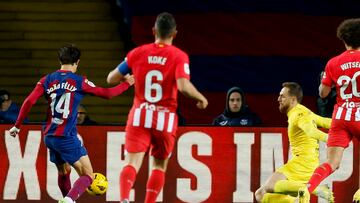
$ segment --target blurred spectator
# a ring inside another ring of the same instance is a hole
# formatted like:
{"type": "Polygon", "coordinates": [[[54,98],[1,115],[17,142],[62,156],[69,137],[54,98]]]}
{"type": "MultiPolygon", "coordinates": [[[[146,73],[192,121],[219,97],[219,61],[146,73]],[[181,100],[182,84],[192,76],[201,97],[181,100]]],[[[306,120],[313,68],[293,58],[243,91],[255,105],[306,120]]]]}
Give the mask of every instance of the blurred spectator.
{"type": "Polygon", "coordinates": [[[226,107],[223,113],[214,119],[213,124],[213,125],[220,126],[258,126],[262,123],[261,122],[260,118],[253,112],[250,109],[247,105],[245,100],[245,96],[244,93],[241,88],[237,87],[233,87],[228,90],[226,98],[226,107]]]}
{"type": "MultiPolygon", "coordinates": [[[[15,123],[20,110],[18,106],[13,102],[12,102],[10,93],[6,90],[0,90],[0,102],[1,106],[0,113],[0,124],[11,124],[15,123]]],[[[28,121],[27,117],[24,122],[25,123],[29,122],[28,121]]]]}
{"type": "Polygon", "coordinates": [[[97,125],[99,124],[95,121],[91,120],[84,106],[80,104],[79,104],[78,108],[77,121],[77,125],[97,125]]]}
{"type": "MultiPolygon", "coordinates": [[[[317,102],[317,107],[318,113],[320,116],[327,117],[332,117],[333,109],[334,111],[334,106],[336,102],[336,94],[337,96],[336,89],[334,88],[332,88],[329,94],[326,98],[322,98],[319,96],[318,95],[317,102]]],[[[322,76],[323,78],[324,71],[323,70],[320,74],[319,81],[319,85],[321,84],[322,76]]]]}

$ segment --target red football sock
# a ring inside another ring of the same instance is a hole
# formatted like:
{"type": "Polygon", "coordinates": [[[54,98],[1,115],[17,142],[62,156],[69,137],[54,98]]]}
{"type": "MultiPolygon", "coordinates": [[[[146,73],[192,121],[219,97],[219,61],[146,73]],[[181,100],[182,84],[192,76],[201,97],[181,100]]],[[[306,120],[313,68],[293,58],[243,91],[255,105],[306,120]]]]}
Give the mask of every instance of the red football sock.
{"type": "Polygon", "coordinates": [[[70,173],[66,173],[68,174],[58,174],[58,186],[60,189],[63,196],[64,198],[67,195],[71,188],[70,175],[70,173]]]}
{"type": "Polygon", "coordinates": [[[155,169],[156,170],[153,170],[147,182],[146,193],[145,203],[155,203],[157,197],[164,185],[165,179],[165,174],[163,171],[155,169]]]}
{"type": "Polygon", "coordinates": [[[328,163],[324,163],[322,164],[316,168],[313,174],[308,183],[308,189],[311,194],[315,189],[321,182],[322,181],[332,173],[333,171],[330,164],[328,163]]]}
{"type": "Polygon", "coordinates": [[[136,170],[133,166],[129,165],[128,165],[124,167],[120,175],[120,200],[130,199],[129,198],[129,196],[131,189],[133,186],[136,179],[136,170]]]}
{"type": "Polygon", "coordinates": [[[84,176],[80,176],[75,182],[73,186],[67,195],[69,197],[74,201],[78,199],[82,193],[83,194],[86,190],[86,188],[90,186],[92,182],[93,181],[91,177],[87,175],[82,175],[84,176]]]}

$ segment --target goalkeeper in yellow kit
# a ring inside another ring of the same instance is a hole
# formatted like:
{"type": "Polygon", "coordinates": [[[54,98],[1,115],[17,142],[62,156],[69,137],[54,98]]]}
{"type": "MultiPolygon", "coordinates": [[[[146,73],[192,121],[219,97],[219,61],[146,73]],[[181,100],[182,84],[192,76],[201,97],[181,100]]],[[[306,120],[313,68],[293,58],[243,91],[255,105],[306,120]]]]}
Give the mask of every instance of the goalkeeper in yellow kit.
{"type": "MultiPolygon", "coordinates": [[[[278,98],[279,104],[279,109],[281,113],[286,113],[288,117],[288,135],[291,149],[292,157],[286,164],[276,170],[260,188],[255,193],[255,197],[258,202],[267,203],[290,203],[297,202],[297,191],[307,183],[316,167],[319,165],[319,141],[327,142],[327,134],[318,129],[318,127],[330,129],[331,119],[322,117],[317,115],[307,108],[300,104],[303,96],[302,88],[299,84],[292,82],[286,82],[282,84],[282,88],[278,98]]],[[[320,186],[312,193],[322,198],[326,199],[330,202],[334,202],[333,194],[327,186],[320,186]]]]}

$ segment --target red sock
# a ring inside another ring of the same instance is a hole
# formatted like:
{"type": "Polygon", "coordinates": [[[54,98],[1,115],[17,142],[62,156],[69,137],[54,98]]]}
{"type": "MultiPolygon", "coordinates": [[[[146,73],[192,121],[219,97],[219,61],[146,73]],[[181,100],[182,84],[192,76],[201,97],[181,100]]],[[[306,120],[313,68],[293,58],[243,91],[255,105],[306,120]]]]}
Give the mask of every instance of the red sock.
{"type": "Polygon", "coordinates": [[[311,194],[315,189],[321,182],[323,180],[330,175],[333,171],[329,163],[324,163],[315,169],[315,170],[313,174],[308,183],[308,189],[311,194]]]}
{"type": "Polygon", "coordinates": [[[120,175],[120,200],[125,200],[125,199],[129,200],[129,195],[132,187],[133,187],[136,177],[136,170],[133,166],[129,165],[128,165],[124,167],[120,175]]]}
{"type": "Polygon", "coordinates": [[[66,173],[68,174],[58,174],[58,186],[60,189],[63,196],[64,198],[67,195],[71,188],[70,175],[70,173],[66,173]]]}
{"type": "Polygon", "coordinates": [[[69,197],[74,201],[78,199],[82,193],[83,194],[85,192],[87,187],[89,187],[92,182],[93,181],[91,177],[87,175],[82,175],[84,176],[80,176],[75,182],[73,186],[67,195],[69,197]]]}
{"type": "Polygon", "coordinates": [[[155,203],[157,197],[164,185],[165,179],[165,174],[163,171],[156,169],[154,170],[153,170],[147,182],[146,193],[145,203],[155,203]]]}

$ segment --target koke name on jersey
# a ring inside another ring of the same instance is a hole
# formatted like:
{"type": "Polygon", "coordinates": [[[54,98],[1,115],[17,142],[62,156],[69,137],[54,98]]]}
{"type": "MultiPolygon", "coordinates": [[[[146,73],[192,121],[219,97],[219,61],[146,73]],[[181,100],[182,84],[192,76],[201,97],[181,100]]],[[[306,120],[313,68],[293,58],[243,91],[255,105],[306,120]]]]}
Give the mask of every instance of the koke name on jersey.
{"type": "Polygon", "coordinates": [[[156,64],[165,65],[165,64],[167,60],[167,58],[160,56],[148,56],[148,63],[151,64],[156,64]]]}

